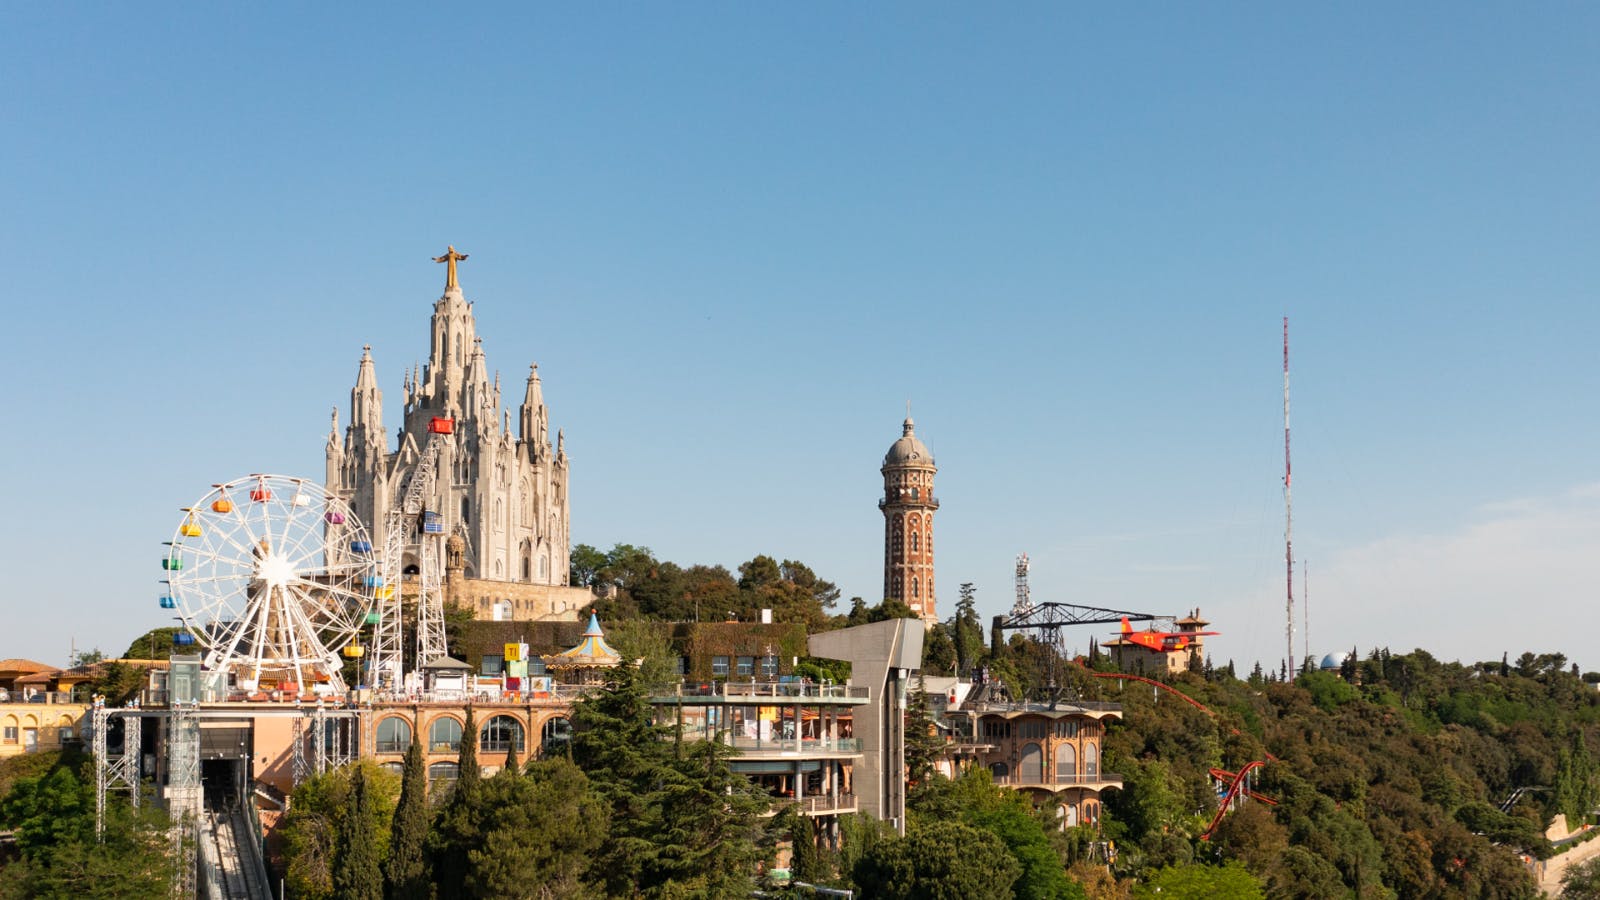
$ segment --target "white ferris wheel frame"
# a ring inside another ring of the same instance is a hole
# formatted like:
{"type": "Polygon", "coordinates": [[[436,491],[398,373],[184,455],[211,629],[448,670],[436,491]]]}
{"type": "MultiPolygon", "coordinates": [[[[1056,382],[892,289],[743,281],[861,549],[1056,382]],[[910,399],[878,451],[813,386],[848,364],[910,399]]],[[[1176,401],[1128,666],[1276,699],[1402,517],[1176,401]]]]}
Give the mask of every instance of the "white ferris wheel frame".
{"type": "Polygon", "coordinates": [[[256,474],[217,485],[184,512],[163,561],[170,595],[188,633],[205,652],[206,682],[213,689],[231,688],[251,694],[266,685],[294,684],[296,693],[344,693],[339,651],[356,640],[366,623],[380,585],[379,559],[366,528],[343,499],[327,493],[317,482],[291,476],[256,474]]]}

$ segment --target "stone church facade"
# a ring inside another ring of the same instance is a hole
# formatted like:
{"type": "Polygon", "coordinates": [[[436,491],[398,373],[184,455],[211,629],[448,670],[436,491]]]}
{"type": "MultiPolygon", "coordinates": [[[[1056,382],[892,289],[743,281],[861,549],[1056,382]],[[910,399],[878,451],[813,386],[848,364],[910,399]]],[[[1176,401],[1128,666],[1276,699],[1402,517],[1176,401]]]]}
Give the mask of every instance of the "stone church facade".
{"type": "MultiPolygon", "coordinates": [[[[346,499],[368,527],[375,547],[383,547],[389,513],[431,440],[440,442],[433,490],[423,506],[440,516],[450,547],[444,569],[446,597],[488,619],[575,618],[592,597],[586,589],[568,588],[570,536],[569,463],[561,431],[553,442],[537,364],[530,367],[515,427],[503,405],[499,372],[491,379],[470,303],[466,301],[456,276],[456,261],[466,257],[451,250],[437,261],[450,263],[445,291],[432,308],[428,364],[404,375],[402,420],[392,447],[383,422],[383,392],[379,389],[370,346],[364,348],[351,398],[349,423],[340,436],[337,408],[326,444],[326,489],[346,499]],[[454,420],[451,434],[434,434],[429,425],[437,418],[454,420]]],[[[419,563],[409,552],[402,564],[403,575],[416,575],[419,563]]]]}

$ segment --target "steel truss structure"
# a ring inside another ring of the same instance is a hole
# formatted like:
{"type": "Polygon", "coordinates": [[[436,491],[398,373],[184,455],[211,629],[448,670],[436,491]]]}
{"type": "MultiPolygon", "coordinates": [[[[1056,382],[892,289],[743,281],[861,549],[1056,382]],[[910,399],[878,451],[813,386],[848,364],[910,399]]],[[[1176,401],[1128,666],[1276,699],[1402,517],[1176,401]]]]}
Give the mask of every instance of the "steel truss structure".
{"type": "Polygon", "coordinates": [[[294,719],[291,754],[291,771],[294,784],[298,785],[309,778],[354,761],[358,756],[359,715],[355,709],[328,709],[319,704],[315,708],[294,719]]]}
{"type": "Polygon", "coordinates": [[[404,642],[401,588],[406,550],[414,549],[418,570],[416,667],[447,655],[441,588],[443,525],[439,513],[425,509],[426,500],[433,492],[441,449],[452,438],[449,432],[432,432],[417,462],[398,491],[397,502],[387,515],[382,566],[384,588],[378,591],[378,618],[369,668],[371,685],[382,691],[398,691],[404,683],[403,654],[404,642]]]}

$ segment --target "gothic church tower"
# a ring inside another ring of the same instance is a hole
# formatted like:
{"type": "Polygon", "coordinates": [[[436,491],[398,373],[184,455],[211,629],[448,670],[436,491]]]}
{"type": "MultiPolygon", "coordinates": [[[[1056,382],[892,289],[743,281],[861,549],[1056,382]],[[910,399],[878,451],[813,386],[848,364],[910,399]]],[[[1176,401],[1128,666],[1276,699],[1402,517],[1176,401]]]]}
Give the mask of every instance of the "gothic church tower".
{"type": "Polygon", "coordinates": [[[940,504],[934,495],[934,476],[937,470],[933,456],[924,443],[914,435],[914,421],[908,415],[903,424],[903,435],[891,445],[880,470],[884,479],[884,495],[878,504],[885,517],[884,598],[901,601],[926,622],[936,622],[933,529],[933,517],[940,504]]]}
{"type": "MultiPolygon", "coordinates": [[[[434,492],[425,507],[443,516],[446,532],[463,540],[462,568],[468,578],[565,586],[569,572],[568,462],[561,433],[552,447],[537,365],[531,366],[514,436],[509,411],[503,411],[499,374],[490,381],[481,339],[476,335],[472,304],[465,300],[456,276],[456,261],[467,258],[452,249],[437,261],[449,263],[445,292],[434,305],[430,326],[430,354],[426,367],[404,374],[403,419],[394,451],[389,450],[382,421],[382,400],[369,347],[364,349],[351,399],[351,421],[341,441],[336,410],[327,445],[326,489],[348,500],[372,534],[374,546],[383,546],[388,513],[431,436],[442,441],[434,492]],[[434,416],[455,420],[454,434],[432,436],[428,427],[434,416]]],[[[414,573],[414,561],[407,559],[404,570],[414,573]]]]}

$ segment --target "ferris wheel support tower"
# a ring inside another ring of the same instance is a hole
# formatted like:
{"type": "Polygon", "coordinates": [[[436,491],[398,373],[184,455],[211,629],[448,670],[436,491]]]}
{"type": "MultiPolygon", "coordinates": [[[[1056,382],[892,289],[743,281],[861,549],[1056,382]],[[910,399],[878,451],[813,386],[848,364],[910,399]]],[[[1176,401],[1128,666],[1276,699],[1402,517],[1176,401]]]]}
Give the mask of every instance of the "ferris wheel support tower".
{"type": "Polygon", "coordinates": [[[380,592],[374,649],[370,672],[375,688],[393,690],[404,684],[402,612],[400,590],[406,548],[415,548],[418,568],[416,668],[420,670],[422,665],[447,655],[440,574],[442,553],[443,525],[439,513],[425,509],[425,500],[433,491],[441,448],[454,433],[454,419],[436,418],[429,423],[429,439],[415,468],[400,493],[399,501],[387,516],[383,558],[384,582],[388,589],[380,592]]]}

